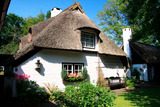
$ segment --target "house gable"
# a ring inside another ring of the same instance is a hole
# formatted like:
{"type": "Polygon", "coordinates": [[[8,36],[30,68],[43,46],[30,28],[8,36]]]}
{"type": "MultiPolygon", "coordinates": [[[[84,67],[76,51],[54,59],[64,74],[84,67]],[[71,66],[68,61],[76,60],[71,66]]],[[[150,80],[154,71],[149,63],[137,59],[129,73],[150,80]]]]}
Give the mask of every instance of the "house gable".
{"type": "Polygon", "coordinates": [[[21,41],[26,43],[21,43],[21,47],[19,51],[16,53],[15,58],[16,59],[20,58],[24,54],[33,47],[56,49],[68,50],[81,51],[91,51],[89,52],[95,51],[101,54],[113,55],[120,56],[126,56],[126,54],[107,36],[106,36],[104,32],[100,30],[100,29],[85,13],[81,11],[80,7],[78,5],[78,10],[77,8],[73,8],[76,4],[74,3],[55,17],[49,19],[30,27],[29,33],[28,36],[22,38],[21,41]],[[87,29],[87,31],[95,32],[96,36],[95,41],[96,48],[88,50],[84,49],[83,48],[81,40],[81,32],[85,29],[87,29]]]}

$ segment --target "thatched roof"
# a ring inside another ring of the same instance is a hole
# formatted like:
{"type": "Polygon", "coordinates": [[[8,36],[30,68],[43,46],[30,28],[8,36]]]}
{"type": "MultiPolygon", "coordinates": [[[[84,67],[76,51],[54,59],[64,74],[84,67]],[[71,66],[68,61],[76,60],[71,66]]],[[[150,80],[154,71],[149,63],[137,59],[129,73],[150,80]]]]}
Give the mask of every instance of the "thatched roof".
{"type": "Polygon", "coordinates": [[[80,11],[77,8],[73,10],[72,7],[76,4],[73,4],[66,9],[56,16],[47,20],[30,27],[29,32],[32,36],[32,41],[26,45],[20,50],[19,50],[15,56],[16,60],[17,59],[33,49],[34,48],[39,47],[44,48],[55,49],[72,50],[79,51],[83,51],[82,49],[81,38],[78,31],[76,30],[83,28],[89,28],[93,30],[98,33],[99,33],[100,42],[98,45],[98,52],[101,54],[113,55],[120,56],[126,56],[126,54],[111,40],[110,40],[108,36],[106,36],[104,32],[100,30],[100,28],[84,13],[80,11]]]}
{"type": "MultiPolygon", "coordinates": [[[[159,48],[155,46],[150,45],[136,42],[130,42],[130,46],[133,51],[131,51],[135,53],[132,53],[132,55],[134,58],[131,59],[136,60],[136,57],[139,58],[137,59],[138,61],[141,60],[141,59],[146,63],[160,63],[160,48],[159,48]],[[135,57],[133,56],[137,56],[135,57]]],[[[137,62],[137,61],[133,61],[136,62],[137,62]]]]}
{"type": "Polygon", "coordinates": [[[6,15],[8,10],[9,5],[11,0],[0,0],[0,31],[1,31],[4,21],[6,15]]]}

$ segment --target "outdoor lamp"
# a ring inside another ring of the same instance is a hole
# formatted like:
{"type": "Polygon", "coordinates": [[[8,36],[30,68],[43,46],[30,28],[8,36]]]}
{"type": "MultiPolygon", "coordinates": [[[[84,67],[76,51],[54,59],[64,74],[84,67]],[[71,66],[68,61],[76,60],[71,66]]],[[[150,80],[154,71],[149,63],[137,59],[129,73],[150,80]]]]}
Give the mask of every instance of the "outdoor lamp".
{"type": "Polygon", "coordinates": [[[40,70],[41,66],[40,60],[37,60],[36,65],[37,65],[36,70],[40,70]]]}

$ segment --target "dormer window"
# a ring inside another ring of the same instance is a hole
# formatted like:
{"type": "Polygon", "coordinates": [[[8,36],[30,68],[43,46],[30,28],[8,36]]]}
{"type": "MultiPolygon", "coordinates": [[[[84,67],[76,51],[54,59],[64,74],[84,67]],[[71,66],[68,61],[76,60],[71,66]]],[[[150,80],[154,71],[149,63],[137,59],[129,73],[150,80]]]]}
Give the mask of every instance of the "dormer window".
{"type": "Polygon", "coordinates": [[[95,48],[95,34],[86,32],[82,32],[81,35],[81,40],[83,49],[84,48],[95,48]]]}

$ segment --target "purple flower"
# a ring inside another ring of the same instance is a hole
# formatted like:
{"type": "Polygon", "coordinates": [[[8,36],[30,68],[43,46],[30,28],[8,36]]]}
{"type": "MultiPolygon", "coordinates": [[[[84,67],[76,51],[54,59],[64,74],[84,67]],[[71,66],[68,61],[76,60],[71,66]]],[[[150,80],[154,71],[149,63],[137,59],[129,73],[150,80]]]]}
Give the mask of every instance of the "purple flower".
{"type": "Polygon", "coordinates": [[[45,92],[45,90],[41,90],[41,92],[45,92]]]}
{"type": "Polygon", "coordinates": [[[40,90],[36,90],[37,93],[41,91],[40,90]]]}
{"type": "Polygon", "coordinates": [[[25,90],[28,91],[32,89],[30,87],[25,90]]]}

